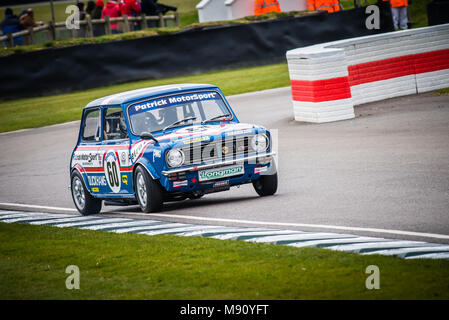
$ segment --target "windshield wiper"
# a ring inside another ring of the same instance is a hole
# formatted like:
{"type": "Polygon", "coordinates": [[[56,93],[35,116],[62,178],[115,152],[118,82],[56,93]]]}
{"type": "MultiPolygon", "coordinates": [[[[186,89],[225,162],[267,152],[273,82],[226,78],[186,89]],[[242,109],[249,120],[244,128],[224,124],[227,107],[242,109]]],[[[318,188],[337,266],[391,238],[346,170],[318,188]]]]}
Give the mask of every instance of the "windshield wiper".
{"type": "Polygon", "coordinates": [[[183,122],[185,122],[191,120],[195,120],[198,118],[196,117],[189,117],[176,121],[173,123],[169,125],[162,129],[162,131],[166,131],[165,130],[174,126],[183,122]]]}
{"type": "Polygon", "coordinates": [[[202,121],[201,124],[203,124],[207,122],[208,122],[224,117],[231,116],[231,114],[227,113],[229,114],[218,115],[220,116],[215,116],[213,117],[202,121]]]}

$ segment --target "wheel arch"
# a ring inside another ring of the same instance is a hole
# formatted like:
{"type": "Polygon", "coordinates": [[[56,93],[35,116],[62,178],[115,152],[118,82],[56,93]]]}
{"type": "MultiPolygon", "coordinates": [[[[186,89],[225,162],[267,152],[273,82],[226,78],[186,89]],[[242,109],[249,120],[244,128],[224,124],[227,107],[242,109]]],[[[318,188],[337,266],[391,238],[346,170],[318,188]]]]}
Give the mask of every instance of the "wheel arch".
{"type": "MultiPolygon", "coordinates": [[[[75,171],[76,172],[80,175],[83,181],[84,185],[91,196],[95,197],[96,196],[92,193],[91,188],[87,180],[87,176],[85,172],[81,167],[76,166],[72,168],[70,174],[70,176],[71,178],[75,171]]],[[[72,179],[70,179],[70,189],[72,186],[72,179]]]]}
{"type": "MultiPolygon", "coordinates": [[[[136,171],[138,167],[143,167],[149,174],[152,179],[156,181],[157,179],[158,181],[160,177],[157,173],[153,166],[147,161],[141,159],[134,165],[132,173],[133,183],[133,190],[135,195],[136,193],[136,188],[135,177],[136,171]]],[[[160,183],[159,181],[157,182],[160,183]]]]}

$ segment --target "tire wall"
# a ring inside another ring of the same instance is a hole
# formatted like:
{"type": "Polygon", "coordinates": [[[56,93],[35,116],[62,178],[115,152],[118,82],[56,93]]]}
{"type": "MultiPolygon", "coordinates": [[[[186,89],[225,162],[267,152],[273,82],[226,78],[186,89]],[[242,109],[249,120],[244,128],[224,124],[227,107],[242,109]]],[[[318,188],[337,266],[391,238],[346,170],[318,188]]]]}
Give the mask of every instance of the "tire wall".
{"type": "Polygon", "coordinates": [[[288,65],[292,88],[293,112],[297,121],[318,122],[324,122],[348,119],[354,117],[353,106],[366,103],[407,95],[421,93],[444,88],[449,86],[449,24],[406,30],[333,42],[304,48],[300,48],[287,52],[288,65]]]}

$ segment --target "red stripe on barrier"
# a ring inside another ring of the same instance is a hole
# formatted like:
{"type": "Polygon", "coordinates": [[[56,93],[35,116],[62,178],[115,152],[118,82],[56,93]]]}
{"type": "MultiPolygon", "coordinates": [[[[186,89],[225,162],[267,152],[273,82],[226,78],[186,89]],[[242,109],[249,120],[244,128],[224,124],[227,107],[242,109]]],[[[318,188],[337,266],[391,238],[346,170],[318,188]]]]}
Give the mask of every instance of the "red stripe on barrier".
{"type": "Polygon", "coordinates": [[[310,81],[298,80],[291,80],[292,95],[294,101],[315,102],[319,102],[337,100],[351,98],[350,85],[349,87],[348,77],[339,77],[330,79],[310,81]]]}
{"type": "Polygon", "coordinates": [[[424,53],[410,55],[375,61],[364,63],[347,67],[349,75],[348,79],[351,86],[394,78],[410,75],[436,71],[445,69],[449,69],[449,49],[441,50],[424,53]]]}

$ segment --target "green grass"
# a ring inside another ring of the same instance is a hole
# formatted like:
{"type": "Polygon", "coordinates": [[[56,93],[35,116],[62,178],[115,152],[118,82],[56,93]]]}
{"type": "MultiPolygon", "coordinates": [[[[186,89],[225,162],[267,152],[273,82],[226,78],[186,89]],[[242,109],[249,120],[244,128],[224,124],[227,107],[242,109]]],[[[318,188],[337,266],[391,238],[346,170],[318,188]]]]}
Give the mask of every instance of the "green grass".
{"type": "Polygon", "coordinates": [[[443,96],[449,95],[449,88],[443,88],[445,89],[441,89],[435,92],[435,95],[445,95],[443,96]]]}
{"type": "Polygon", "coordinates": [[[230,95],[267,89],[288,86],[290,85],[287,63],[273,65],[239,69],[188,76],[156,80],[148,80],[117,85],[87,90],[73,93],[50,96],[7,101],[0,102],[0,132],[11,131],[21,129],[38,127],[71,121],[80,119],[82,109],[89,101],[108,95],[134,89],[176,83],[210,83],[219,86],[226,95],[230,95]]]}
{"type": "Polygon", "coordinates": [[[50,227],[0,223],[0,299],[449,299],[449,261],[427,260],[404,260],[392,257],[356,255],[315,248],[302,248],[249,243],[241,241],[226,241],[196,237],[156,236],[121,234],[50,227]],[[365,285],[365,268],[370,265],[377,265],[380,270],[380,290],[366,290],[365,285]],[[80,290],[66,290],[65,285],[66,276],[65,270],[68,265],[77,265],[80,270],[80,290]]]}

